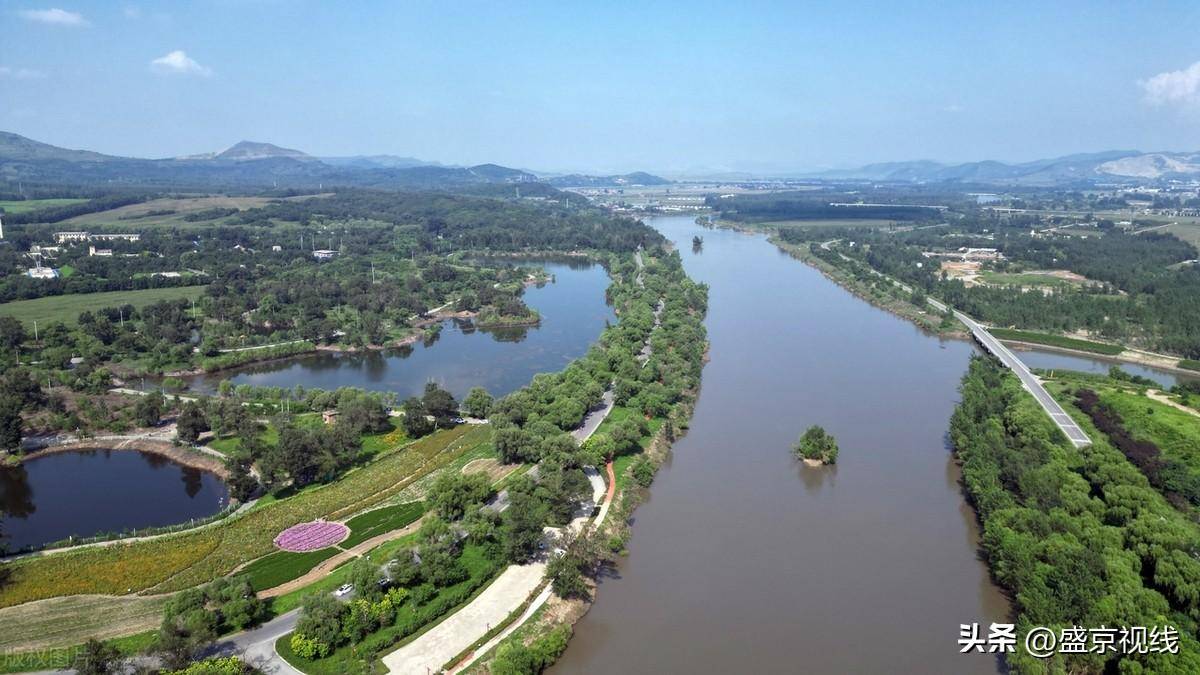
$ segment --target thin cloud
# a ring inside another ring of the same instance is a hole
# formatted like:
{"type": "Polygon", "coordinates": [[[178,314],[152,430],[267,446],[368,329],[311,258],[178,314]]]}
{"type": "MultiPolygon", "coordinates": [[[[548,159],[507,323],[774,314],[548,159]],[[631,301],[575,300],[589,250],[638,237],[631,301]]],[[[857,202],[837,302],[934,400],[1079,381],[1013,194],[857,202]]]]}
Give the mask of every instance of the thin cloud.
{"type": "Polygon", "coordinates": [[[57,8],[35,10],[21,10],[18,14],[27,20],[52,25],[76,27],[87,25],[87,22],[81,14],[57,8]]]}
{"type": "Polygon", "coordinates": [[[175,50],[150,62],[151,70],[163,74],[175,74],[209,76],[213,73],[210,68],[203,66],[189,56],[182,50],[175,50]]]}
{"type": "Polygon", "coordinates": [[[1160,73],[1148,79],[1138,82],[1145,94],[1145,100],[1152,105],[1191,104],[1200,104],[1200,60],[1184,69],[1160,73]]]}
{"type": "Polygon", "coordinates": [[[0,79],[38,79],[46,77],[44,72],[26,68],[17,68],[6,66],[0,66],[0,79]]]}
{"type": "Polygon", "coordinates": [[[942,108],[943,112],[952,113],[959,113],[964,111],[965,109],[962,105],[958,104],[948,104],[942,108]]]}

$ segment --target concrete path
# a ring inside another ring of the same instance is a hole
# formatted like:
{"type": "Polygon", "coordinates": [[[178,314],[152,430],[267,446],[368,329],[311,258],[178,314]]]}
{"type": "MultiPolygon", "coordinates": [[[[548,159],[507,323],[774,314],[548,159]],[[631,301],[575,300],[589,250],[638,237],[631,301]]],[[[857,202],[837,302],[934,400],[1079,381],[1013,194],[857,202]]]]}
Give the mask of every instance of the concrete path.
{"type": "Polygon", "coordinates": [[[479,595],[467,605],[416,639],[384,657],[383,662],[390,673],[421,674],[438,672],[452,659],[465,650],[494,626],[500,625],[514,611],[518,609],[543,580],[546,565],[543,561],[525,565],[512,565],[479,595]]]}
{"type": "Polygon", "coordinates": [[[585,417],[582,425],[571,432],[572,437],[579,443],[586,441],[598,428],[611,411],[614,405],[614,396],[611,388],[604,392],[602,396],[602,406],[589,412],[585,417]]]}

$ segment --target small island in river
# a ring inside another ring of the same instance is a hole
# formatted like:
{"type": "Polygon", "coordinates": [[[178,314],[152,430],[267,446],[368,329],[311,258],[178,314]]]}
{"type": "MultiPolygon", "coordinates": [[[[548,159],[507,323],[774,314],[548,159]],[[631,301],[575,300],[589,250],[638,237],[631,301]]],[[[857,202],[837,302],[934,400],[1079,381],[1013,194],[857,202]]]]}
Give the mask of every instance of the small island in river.
{"type": "Polygon", "coordinates": [[[793,452],[809,466],[818,466],[836,463],[839,450],[835,439],[819,425],[812,425],[800,437],[793,448],[793,452]]]}

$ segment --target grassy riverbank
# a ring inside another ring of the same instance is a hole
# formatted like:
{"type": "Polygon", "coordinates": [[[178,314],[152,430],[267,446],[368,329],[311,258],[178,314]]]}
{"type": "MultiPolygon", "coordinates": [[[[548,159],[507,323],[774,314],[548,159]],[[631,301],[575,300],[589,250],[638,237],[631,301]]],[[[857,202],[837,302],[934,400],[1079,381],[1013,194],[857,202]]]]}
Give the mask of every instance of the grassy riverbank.
{"type": "Polygon", "coordinates": [[[1126,349],[1119,345],[1095,342],[1081,339],[1042,333],[1004,328],[988,328],[989,332],[998,339],[1003,340],[1045,345],[1049,346],[1110,356],[1120,355],[1126,349]]]}

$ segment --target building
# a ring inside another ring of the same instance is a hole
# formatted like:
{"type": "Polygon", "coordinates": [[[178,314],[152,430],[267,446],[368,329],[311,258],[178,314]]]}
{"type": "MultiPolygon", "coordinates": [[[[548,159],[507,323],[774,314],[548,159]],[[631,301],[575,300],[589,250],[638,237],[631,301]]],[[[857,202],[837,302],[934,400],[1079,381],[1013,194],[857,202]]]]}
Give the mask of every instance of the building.
{"type": "Polygon", "coordinates": [[[321,260],[329,260],[336,256],[337,252],[333,250],[323,249],[315,250],[314,249],[313,254],[314,258],[321,260]]]}
{"type": "Polygon", "coordinates": [[[113,241],[122,240],[132,242],[136,242],[140,240],[140,234],[136,233],[108,233],[104,234],[90,234],[90,240],[95,241],[113,241]]]}
{"type": "Polygon", "coordinates": [[[62,232],[56,232],[54,236],[56,243],[68,243],[88,241],[90,236],[89,232],[83,231],[66,231],[62,232]]]}
{"type": "Polygon", "coordinates": [[[89,256],[109,257],[113,256],[113,249],[98,249],[94,246],[89,246],[88,251],[89,256]]]}
{"type": "Polygon", "coordinates": [[[39,265],[33,268],[28,268],[27,274],[30,278],[39,279],[53,279],[59,276],[58,270],[48,267],[43,267],[39,265]]]}

